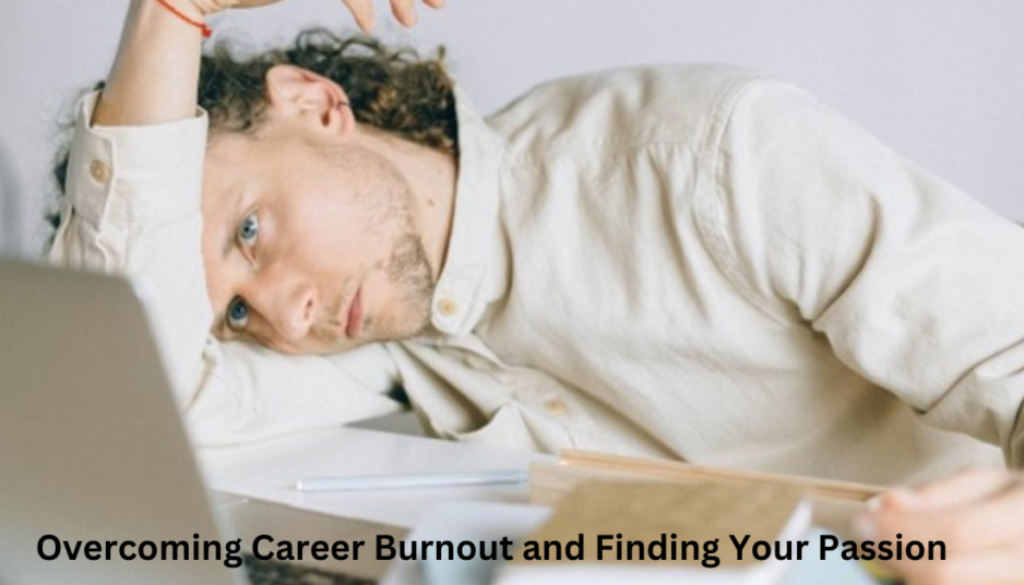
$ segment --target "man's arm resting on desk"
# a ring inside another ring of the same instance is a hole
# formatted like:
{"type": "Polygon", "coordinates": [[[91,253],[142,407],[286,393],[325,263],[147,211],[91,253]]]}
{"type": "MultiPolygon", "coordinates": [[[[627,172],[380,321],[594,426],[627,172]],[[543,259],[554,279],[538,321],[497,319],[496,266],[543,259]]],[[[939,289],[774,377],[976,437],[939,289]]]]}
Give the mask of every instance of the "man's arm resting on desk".
{"type": "MultiPolygon", "coordinates": [[[[968,434],[1001,447],[1010,466],[1019,469],[1024,463],[1024,431],[1020,418],[1024,384],[1024,229],[990,212],[961,192],[891,152],[863,131],[795,89],[770,82],[750,90],[733,111],[731,128],[757,129],[749,133],[727,129],[722,140],[723,170],[735,190],[718,193],[719,225],[729,246],[720,261],[727,265],[740,288],[766,311],[788,320],[800,320],[827,337],[837,356],[852,369],[898,396],[932,426],[968,434]]],[[[1024,482],[1019,475],[995,470],[963,473],[914,489],[900,487],[881,499],[879,509],[862,519],[863,538],[941,540],[947,545],[947,561],[901,561],[894,567],[913,583],[1024,583],[1024,482]]]]}

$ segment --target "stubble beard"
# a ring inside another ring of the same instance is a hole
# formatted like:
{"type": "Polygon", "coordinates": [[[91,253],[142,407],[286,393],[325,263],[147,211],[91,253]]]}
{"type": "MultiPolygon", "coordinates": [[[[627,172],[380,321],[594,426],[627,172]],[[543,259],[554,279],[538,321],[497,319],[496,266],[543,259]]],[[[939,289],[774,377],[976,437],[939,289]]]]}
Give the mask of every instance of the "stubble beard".
{"type": "Polygon", "coordinates": [[[387,319],[370,314],[366,315],[364,325],[376,341],[398,341],[420,336],[430,329],[430,311],[435,283],[433,272],[422,236],[418,233],[412,212],[413,191],[393,163],[360,148],[320,148],[316,151],[333,165],[352,177],[363,173],[375,176],[379,183],[368,193],[380,199],[367,218],[367,223],[379,229],[395,229],[392,250],[384,269],[386,277],[398,293],[401,308],[397,314],[387,319]]]}
{"type": "MultiPolygon", "coordinates": [[[[336,353],[348,351],[369,343],[407,340],[427,333],[431,326],[431,307],[435,282],[422,237],[410,229],[397,236],[386,264],[382,268],[384,276],[396,292],[399,308],[396,312],[383,315],[368,313],[363,317],[363,327],[370,335],[353,343],[343,337],[339,338],[330,330],[324,329],[319,335],[331,348],[317,353],[336,353]]],[[[339,299],[337,307],[331,314],[337,314],[342,310],[343,301],[339,299]]]]}
{"type": "Polygon", "coordinates": [[[393,339],[400,340],[420,336],[430,329],[430,310],[435,283],[422,238],[415,233],[410,231],[399,237],[396,243],[387,268],[387,277],[401,293],[404,308],[408,313],[408,320],[394,332],[393,339]]]}

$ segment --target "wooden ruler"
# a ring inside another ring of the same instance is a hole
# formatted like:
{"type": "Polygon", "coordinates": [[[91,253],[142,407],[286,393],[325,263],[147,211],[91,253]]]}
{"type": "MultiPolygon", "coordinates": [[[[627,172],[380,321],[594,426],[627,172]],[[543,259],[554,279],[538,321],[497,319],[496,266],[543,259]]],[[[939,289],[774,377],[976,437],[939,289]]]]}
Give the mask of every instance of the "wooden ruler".
{"type": "Polygon", "coordinates": [[[675,461],[637,458],[577,451],[563,451],[559,463],[534,463],[530,469],[530,492],[531,502],[542,505],[555,505],[574,488],[584,483],[605,480],[624,481],[633,480],[690,483],[723,482],[735,485],[766,485],[791,487],[803,491],[814,504],[816,523],[839,529],[844,528],[852,515],[864,509],[867,502],[885,489],[878,486],[779,474],[725,469],[696,465],[675,461]]]}

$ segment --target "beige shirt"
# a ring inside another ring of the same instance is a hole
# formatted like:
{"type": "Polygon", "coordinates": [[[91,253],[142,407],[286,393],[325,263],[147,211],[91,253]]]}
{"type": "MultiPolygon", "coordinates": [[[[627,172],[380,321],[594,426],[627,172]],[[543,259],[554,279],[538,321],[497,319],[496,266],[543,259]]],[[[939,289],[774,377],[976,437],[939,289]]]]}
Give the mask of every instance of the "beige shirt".
{"type": "Polygon", "coordinates": [[[566,447],[681,458],[702,463],[876,482],[905,481],[1003,457],[1016,467],[1024,466],[1024,433],[1019,417],[1024,380],[1024,231],[882,146],[867,133],[789,85],[741,70],[712,66],[622,70],[555,82],[538,88],[484,121],[458,93],[460,167],[451,244],[435,295],[432,319],[436,332],[414,341],[376,346],[339,356],[295,358],[212,338],[199,247],[199,193],[205,118],[146,128],[87,128],[94,97],[82,103],[71,163],[70,187],[53,259],[147,278],[152,309],[190,426],[201,445],[250,441],[392,411],[384,391],[400,380],[430,431],[445,438],[551,451],[566,447]]]}

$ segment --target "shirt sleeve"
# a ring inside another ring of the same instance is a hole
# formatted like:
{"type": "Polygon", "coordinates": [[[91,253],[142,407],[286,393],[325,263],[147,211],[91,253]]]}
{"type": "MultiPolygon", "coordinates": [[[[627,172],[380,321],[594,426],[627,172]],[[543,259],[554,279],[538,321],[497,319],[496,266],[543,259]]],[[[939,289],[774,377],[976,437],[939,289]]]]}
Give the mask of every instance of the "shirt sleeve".
{"type": "Polygon", "coordinates": [[[1024,390],[1024,229],[992,212],[962,192],[886,148],[865,131],[786,83],[758,80],[744,90],[721,129],[701,229],[719,264],[741,291],[783,327],[799,322],[824,335],[840,360],[872,382],[894,393],[931,425],[968,434],[1001,447],[1010,466],[1024,467],[1024,429],[1020,416],[1024,390]]]}
{"type": "Polygon", "coordinates": [[[99,95],[93,92],[78,104],[69,161],[66,195],[59,210],[61,219],[51,252],[51,261],[65,266],[130,276],[154,327],[172,387],[195,442],[200,445],[223,445],[251,442],[318,427],[396,412],[399,405],[385,396],[396,373],[386,377],[357,375],[367,369],[395,369],[383,347],[372,347],[341,356],[288,358],[241,342],[221,343],[209,333],[214,314],[208,300],[201,249],[201,186],[207,127],[205,111],[192,119],[143,127],[92,127],[89,123],[99,95]]]}

